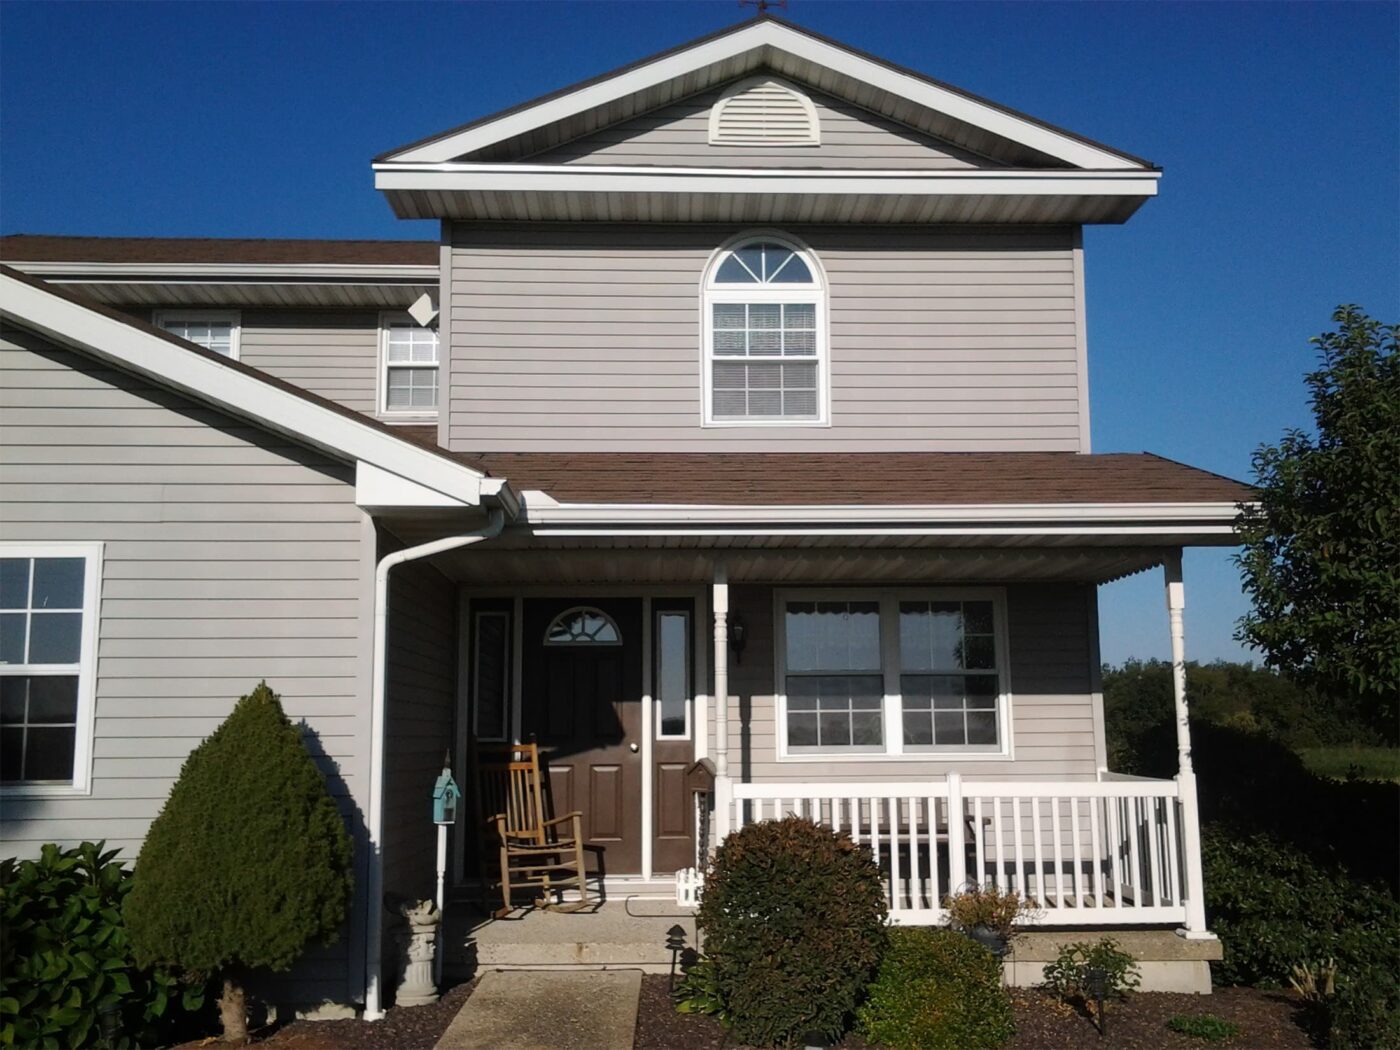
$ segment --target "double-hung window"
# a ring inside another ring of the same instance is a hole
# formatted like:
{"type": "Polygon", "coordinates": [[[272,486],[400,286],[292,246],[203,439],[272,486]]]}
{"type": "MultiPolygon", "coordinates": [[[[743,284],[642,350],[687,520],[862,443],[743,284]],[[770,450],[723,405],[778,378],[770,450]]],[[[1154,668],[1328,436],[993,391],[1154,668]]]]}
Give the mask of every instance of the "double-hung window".
{"type": "Polygon", "coordinates": [[[1009,696],[1006,667],[1004,609],[1000,590],[970,588],[938,591],[895,589],[879,591],[784,592],[777,599],[780,753],[787,757],[876,754],[902,756],[949,752],[1009,754],[1009,696]]]}
{"type": "Polygon", "coordinates": [[[384,315],[381,319],[381,347],[380,412],[386,415],[432,415],[437,412],[439,401],[439,338],[436,328],[422,326],[406,315],[384,315]]]}
{"type": "Polygon", "coordinates": [[[238,360],[240,353],[241,320],[239,312],[231,310],[166,310],[155,313],[155,326],[213,352],[238,360]]]}
{"type": "Polygon", "coordinates": [[[46,793],[86,790],[90,755],[100,546],[91,544],[22,545],[0,543],[0,784],[7,792],[46,793]]]}
{"type": "Polygon", "coordinates": [[[704,300],[705,392],[704,420],[707,425],[820,424],[826,422],[826,295],[814,260],[808,252],[777,240],[765,238],[742,243],[719,254],[706,277],[704,300]]]}

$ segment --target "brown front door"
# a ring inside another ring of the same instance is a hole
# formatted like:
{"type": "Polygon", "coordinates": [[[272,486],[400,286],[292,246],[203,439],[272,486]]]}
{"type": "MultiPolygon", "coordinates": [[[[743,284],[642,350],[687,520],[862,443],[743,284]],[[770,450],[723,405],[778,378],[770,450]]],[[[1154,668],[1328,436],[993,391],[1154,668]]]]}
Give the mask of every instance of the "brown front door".
{"type": "Polygon", "coordinates": [[[589,871],[603,875],[635,874],[641,871],[641,604],[639,599],[615,599],[593,602],[570,599],[526,599],[523,608],[522,738],[536,740],[547,763],[553,815],[581,811],[589,871]]]}

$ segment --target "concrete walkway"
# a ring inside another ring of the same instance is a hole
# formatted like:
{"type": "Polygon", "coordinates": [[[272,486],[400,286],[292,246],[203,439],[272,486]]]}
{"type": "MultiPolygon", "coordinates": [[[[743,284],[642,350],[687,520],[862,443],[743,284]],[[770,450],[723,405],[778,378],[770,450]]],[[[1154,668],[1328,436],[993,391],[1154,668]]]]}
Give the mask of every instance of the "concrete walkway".
{"type": "Polygon", "coordinates": [[[532,971],[493,971],[484,973],[471,995],[436,1045],[436,1050],[629,1050],[633,1045],[642,974],[636,970],[594,971],[532,971]]]}

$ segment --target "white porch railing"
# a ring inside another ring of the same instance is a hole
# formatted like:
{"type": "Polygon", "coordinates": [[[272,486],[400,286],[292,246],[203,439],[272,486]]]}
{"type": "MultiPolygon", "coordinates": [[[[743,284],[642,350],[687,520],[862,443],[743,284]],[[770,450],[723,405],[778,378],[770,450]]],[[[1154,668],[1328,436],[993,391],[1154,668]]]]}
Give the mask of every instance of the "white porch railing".
{"type": "Polygon", "coordinates": [[[1037,903],[1029,923],[1051,925],[1186,924],[1189,890],[1200,891],[1184,848],[1186,815],[1177,780],[1151,780],[1102,773],[1099,781],[964,781],[955,772],[944,779],[902,783],[732,784],[731,827],[792,815],[814,820],[869,846],[883,874],[893,923],[931,925],[942,921],[944,896],[970,885],[994,885],[1003,890],[1015,890],[1037,903]]]}

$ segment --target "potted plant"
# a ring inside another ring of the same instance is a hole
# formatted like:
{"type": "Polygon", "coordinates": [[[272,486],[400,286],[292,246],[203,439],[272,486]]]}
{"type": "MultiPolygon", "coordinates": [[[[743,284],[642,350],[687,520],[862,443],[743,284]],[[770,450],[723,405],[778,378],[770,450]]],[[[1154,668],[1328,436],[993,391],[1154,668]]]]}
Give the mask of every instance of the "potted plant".
{"type": "Polygon", "coordinates": [[[1002,892],[994,885],[972,886],[946,898],[944,904],[952,927],[990,950],[1000,958],[1008,952],[1010,940],[1015,936],[1018,919],[1034,907],[1034,903],[1013,890],[1002,892]]]}

